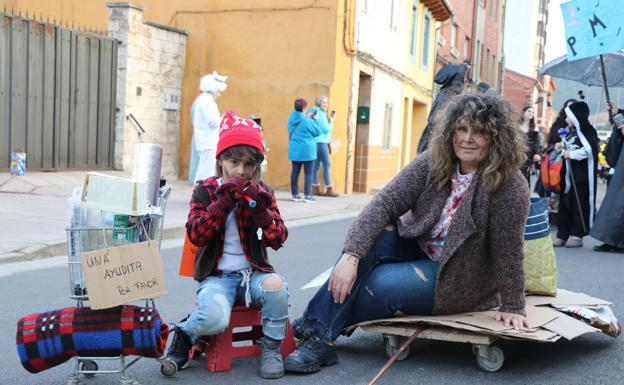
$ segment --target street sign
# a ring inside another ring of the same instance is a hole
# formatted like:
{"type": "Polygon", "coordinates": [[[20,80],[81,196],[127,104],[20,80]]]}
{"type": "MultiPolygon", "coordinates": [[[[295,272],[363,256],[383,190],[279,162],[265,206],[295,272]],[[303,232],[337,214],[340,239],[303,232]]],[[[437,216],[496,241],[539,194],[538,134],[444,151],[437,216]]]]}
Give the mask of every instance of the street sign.
{"type": "Polygon", "coordinates": [[[621,0],[575,0],[560,4],[564,21],[567,45],[568,61],[576,60],[624,49],[624,19],[621,15],[623,10],[621,0]]]}

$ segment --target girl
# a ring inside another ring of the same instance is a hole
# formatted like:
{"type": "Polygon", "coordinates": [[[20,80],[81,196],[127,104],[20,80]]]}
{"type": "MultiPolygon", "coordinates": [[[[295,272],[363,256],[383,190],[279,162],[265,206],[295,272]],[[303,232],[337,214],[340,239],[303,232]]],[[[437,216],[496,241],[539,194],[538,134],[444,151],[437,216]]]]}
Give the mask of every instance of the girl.
{"type": "Polygon", "coordinates": [[[264,337],[260,340],[261,356],[260,376],[264,378],[281,378],[284,372],[280,346],[285,336],[288,317],[288,292],[283,278],[276,274],[268,261],[265,247],[269,246],[276,250],[282,246],[287,237],[287,231],[279,212],[274,194],[260,179],[260,168],[264,155],[260,127],[253,120],[241,118],[232,111],[228,111],[221,120],[216,155],[217,159],[216,176],[198,182],[194,190],[186,226],[189,241],[200,248],[196,254],[194,277],[200,284],[197,293],[199,307],[186,319],[175,326],[175,335],[167,355],[182,370],[190,364],[189,353],[192,346],[201,336],[219,334],[228,327],[232,307],[237,304],[262,306],[263,329],[264,337]]]}

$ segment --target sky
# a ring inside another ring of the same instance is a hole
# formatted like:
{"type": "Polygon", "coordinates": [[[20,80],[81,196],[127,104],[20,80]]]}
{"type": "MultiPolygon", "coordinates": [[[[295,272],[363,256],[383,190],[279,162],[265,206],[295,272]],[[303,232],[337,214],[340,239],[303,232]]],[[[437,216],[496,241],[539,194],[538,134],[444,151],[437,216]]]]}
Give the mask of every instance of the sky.
{"type": "Polygon", "coordinates": [[[547,39],[545,49],[545,64],[556,58],[566,54],[565,35],[562,13],[559,5],[570,0],[550,0],[549,7],[549,18],[547,28],[547,39]]]}

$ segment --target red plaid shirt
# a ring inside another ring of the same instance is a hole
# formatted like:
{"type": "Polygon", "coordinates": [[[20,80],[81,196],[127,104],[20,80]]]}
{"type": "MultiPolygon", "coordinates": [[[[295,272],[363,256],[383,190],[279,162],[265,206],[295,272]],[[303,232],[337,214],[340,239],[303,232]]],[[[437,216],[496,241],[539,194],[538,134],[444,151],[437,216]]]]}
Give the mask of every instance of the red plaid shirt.
{"type": "MultiPolygon", "coordinates": [[[[212,216],[206,211],[207,207],[194,193],[190,203],[190,210],[186,224],[188,237],[191,243],[199,247],[204,246],[217,237],[219,247],[218,258],[220,259],[223,253],[226,217],[220,218],[212,216]]],[[[260,246],[265,247],[270,247],[276,250],[280,248],[286,240],[288,232],[277,206],[275,195],[271,191],[272,199],[271,206],[267,209],[271,214],[273,218],[272,222],[262,228],[262,236],[260,246]]],[[[241,244],[246,257],[255,269],[268,270],[257,265],[252,258],[252,254],[249,249],[248,237],[255,225],[252,221],[250,215],[250,208],[246,205],[239,205],[234,209],[238,210],[238,225],[241,244]]],[[[216,201],[215,190],[220,185],[216,178],[212,177],[197,183],[196,188],[205,188],[210,202],[216,201]]],[[[215,266],[219,264],[217,259],[215,266]]]]}

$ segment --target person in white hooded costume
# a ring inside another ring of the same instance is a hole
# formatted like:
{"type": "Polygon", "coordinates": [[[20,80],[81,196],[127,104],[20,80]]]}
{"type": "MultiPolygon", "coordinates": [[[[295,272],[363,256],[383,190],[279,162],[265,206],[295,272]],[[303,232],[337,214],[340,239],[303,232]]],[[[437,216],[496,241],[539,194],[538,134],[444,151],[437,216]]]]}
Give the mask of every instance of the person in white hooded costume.
{"type": "Polygon", "coordinates": [[[194,149],[191,149],[197,152],[198,160],[197,169],[194,177],[194,181],[202,180],[215,175],[216,159],[216,150],[218,139],[218,134],[220,119],[220,114],[216,103],[216,99],[227,87],[226,81],[228,76],[221,76],[215,70],[212,74],[206,75],[200,79],[200,93],[194,102],[194,108],[192,116],[194,149]]]}

